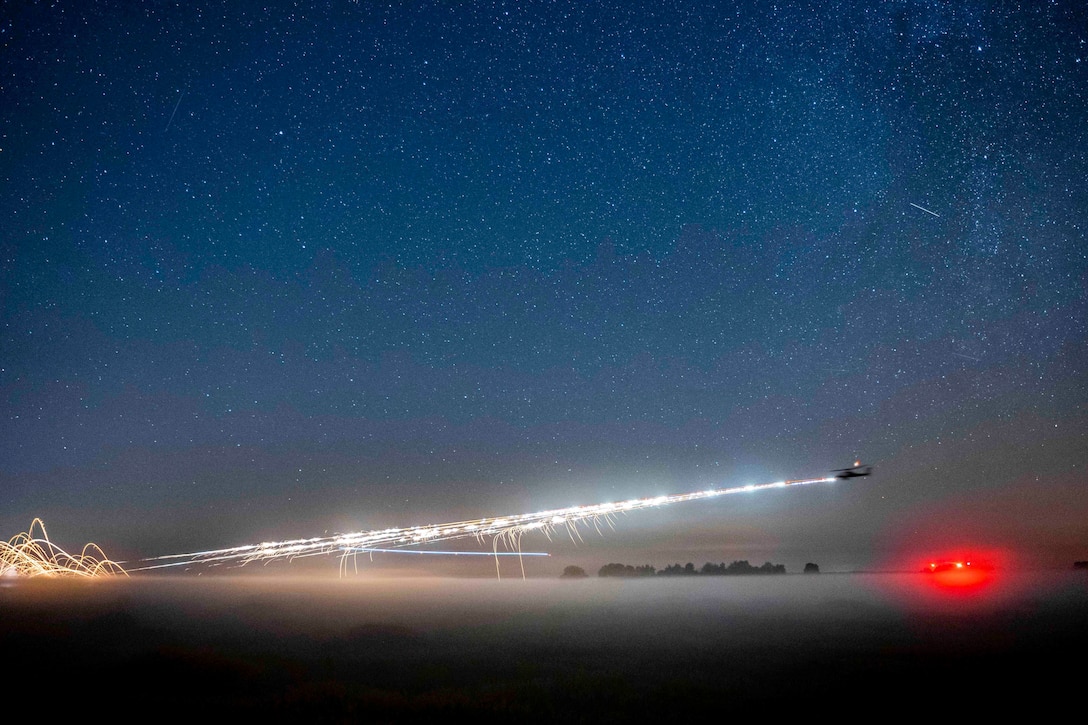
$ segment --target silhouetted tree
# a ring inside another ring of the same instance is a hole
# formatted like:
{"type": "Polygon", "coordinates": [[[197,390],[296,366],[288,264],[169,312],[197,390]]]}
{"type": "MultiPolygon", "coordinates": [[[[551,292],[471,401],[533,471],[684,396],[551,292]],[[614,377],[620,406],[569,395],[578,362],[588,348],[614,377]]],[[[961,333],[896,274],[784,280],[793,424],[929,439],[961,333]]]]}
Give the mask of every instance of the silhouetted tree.
{"type": "Polygon", "coordinates": [[[645,565],[637,567],[618,563],[611,563],[601,567],[597,576],[604,577],[633,577],[652,576],[655,572],[654,566],[649,565],[645,565]]]}
{"type": "Polygon", "coordinates": [[[804,573],[808,574],[815,573],[817,574],[820,573],[819,566],[814,563],[806,563],[804,567],[804,573]]]}
{"type": "Polygon", "coordinates": [[[571,566],[566,566],[560,578],[585,578],[588,576],[584,569],[578,566],[571,565],[571,566]]]}
{"type": "MultiPolygon", "coordinates": [[[[715,564],[708,562],[698,571],[691,562],[684,565],[677,563],[668,565],[663,569],[655,573],[660,576],[722,575],[753,574],[783,574],[787,572],[784,565],[766,562],[759,567],[752,566],[747,560],[739,560],[727,565],[723,563],[715,564]]],[[[605,565],[599,572],[599,576],[650,576],[655,574],[654,567],[647,565],[636,567],[617,563],[605,565]]]]}
{"type": "Polygon", "coordinates": [[[629,565],[625,565],[620,563],[610,563],[601,567],[598,572],[598,577],[621,577],[625,575],[625,568],[629,568],[629,565]]]}

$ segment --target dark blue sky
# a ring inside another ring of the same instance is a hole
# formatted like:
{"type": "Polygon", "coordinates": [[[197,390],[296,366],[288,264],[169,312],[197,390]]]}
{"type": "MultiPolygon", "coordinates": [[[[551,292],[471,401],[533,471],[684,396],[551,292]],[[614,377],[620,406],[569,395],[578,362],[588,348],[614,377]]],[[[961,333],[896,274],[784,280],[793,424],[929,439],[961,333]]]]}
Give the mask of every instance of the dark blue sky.
{"type": "Polygon", "coordinates": [[[620,523],[621,533],[557,556],[657,563],[745,558],[855,568],[944,548],[1006,549],[1022,559],[1059,564],[1088,556],[1088,303],[1088,16],[1080,3],[905,2],[821,2],[783,8],[764,3],[336,3],[316,9],[288,4],[8,2],[0,15],[0,401],[0,525],[13,536],[39,515],[62,542],[93,540],[130,556],[488,515],[814,475],[864,459],[878,466],[873,479],[639,514],[620,523]]]}

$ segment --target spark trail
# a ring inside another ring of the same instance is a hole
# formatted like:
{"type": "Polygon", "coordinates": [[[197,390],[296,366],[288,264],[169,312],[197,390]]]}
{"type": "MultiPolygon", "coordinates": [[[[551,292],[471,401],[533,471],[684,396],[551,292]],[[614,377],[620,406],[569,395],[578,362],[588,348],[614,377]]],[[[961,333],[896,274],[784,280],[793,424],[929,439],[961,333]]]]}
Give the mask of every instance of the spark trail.
{"type": "Polygon", "coordinates": [[[144,560],[145,566],[128,569],[133,571],[199,564],[208,564],[265,562],[339,553],[345,558],[357,552],[385,548],[401,548],[467,538],[490,541],[494,555],[501,548],[521,552],[521,539],[525,534],[539,532],[551,541],[553,536],[564,534],[576,543],[582,540],[580,528],[592,527],[600,534],[602,525],[612,528],[616,515],[684,502],[704,500],[731,494],[837,481],[833,476],[708,490],[606,503],[440,524],[376,530],[305,539],[298,539],[155,557],[144,560]]]}
{"type": "Polygon", "coordinates": [[[20,533],[6,542],[0,542],[0,576],[51,577],[70,576],[91,578],[112,575],[122,575],[126,572],[119,564],[108,559],[96,544],[88,543],[79,554],[71,554],[59,547],[50,540],[41,519],[35,518],[27,532],[20,533]]]}

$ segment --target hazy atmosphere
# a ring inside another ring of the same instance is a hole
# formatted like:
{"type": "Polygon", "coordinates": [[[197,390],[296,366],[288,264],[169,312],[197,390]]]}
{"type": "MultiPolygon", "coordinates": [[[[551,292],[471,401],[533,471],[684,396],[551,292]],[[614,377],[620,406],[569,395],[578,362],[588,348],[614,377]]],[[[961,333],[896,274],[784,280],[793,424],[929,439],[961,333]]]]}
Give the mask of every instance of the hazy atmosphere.
{"type": "MultiPolygon", "coordinates": [[[[0,15],[0,539],[25,530],[37,515],[62,545],[96,541],[115,559],[129,559],[263,541],[450,521],[824,475],[859,461],[874,465],[873,476],[637,511],[580,540],[526,535],[522,548],[553,555],[525,563],[531,575],[555,577],[567,565],[776,562],[795,572],[811,560],[827,571],[913,567],[932,556],[983,553],[995,561],[1067,568],[1088,556],[1088,155],[1088,18],[1082,2],[820,2],[801,4],[675,2],[273,3],[62,2],[6,2],[0,15]]],[[[383,570],[494,572],[493,561],[376,555],[383,570]]]]}

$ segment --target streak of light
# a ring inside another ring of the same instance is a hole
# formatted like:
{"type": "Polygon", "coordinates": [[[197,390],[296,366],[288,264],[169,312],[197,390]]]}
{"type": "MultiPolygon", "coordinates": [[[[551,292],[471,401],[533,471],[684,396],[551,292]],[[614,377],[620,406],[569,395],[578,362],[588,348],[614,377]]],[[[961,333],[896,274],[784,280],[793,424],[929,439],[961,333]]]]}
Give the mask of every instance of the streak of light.
{"type": "Polygon", "coordinates": [[[361,553],[384,553],[430,555],[466,556],[530,556],[547,557],[551,555],[546,552],[499,552],[435,550],[394,549],[384,548],[354,548],[342,550],[348,554],[361,553]]]}
{"type": "Polygon", "coordinates": [[[175,116],[181,101],[186,91],[182,90],[170,116],[167,124],[164,130],[164,132],[169,130],[171,124],[175,116]]]}
{"type": "Polygon", "coordinates": [[[910,205],[918,209],[935,217],[940,218],[940,215],[926,208],[916,204],[912,202],[909,202],[910,205]]]}
{"type": "Polygon", "coordinates": [[[582,541],[580,526],[594,526],[599,533],[601,522],[612,528],[616,515],[685,502],[704,500],[731,494],[837,481],[832,476],[708,490],[590,505],[448,523],[384,529],[302,539],[269,542],[148,558],[144,567],[129,569],[133,571],[197,564],[216,565],[226,563],[243,564],[291,559],[341,552],[342,559],[361,549],[400,548],[451,540],[474,538],[481,543],[490,539],[493,557],[502,548],[521,554],[521,538],[527,533],[540,533],[550,541],[562,531],[576,544],[582,541]]]}
{"type": "Polygon", "coordinates": [[[100,547],[92,543],[86,544],[79,555],[70,554],[51,542],[41,519],[35,517],[27,532],[20,533],[6,542],[0,542],[0,576],[43,577],[75,576],[89,578],[127,573],[119,564],[108,559],[100,547]]]}

